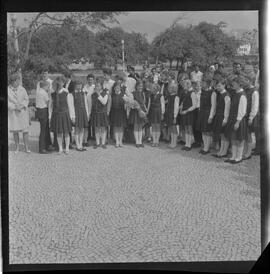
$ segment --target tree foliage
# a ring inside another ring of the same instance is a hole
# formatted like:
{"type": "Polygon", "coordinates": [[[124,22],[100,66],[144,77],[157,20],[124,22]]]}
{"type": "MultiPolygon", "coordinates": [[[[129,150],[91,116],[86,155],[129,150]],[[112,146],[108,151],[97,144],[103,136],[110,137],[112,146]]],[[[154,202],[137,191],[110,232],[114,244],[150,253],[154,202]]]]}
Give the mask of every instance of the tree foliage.
{"type": "Polygon", "coordinates": [[[153,56],[158,57],[163,60],[168,60],[171,62],[174,60],[184,61],[185,59],[192,58],[193,61],[201,63],[202,65],[206,65],[215,61],[222,56],[226,58],[233,58],[239,43],[236,39],[225,34],[222,29],[226,26],[224,22],[221,22],[216,25],[204,22],[202,22],[195,26],[183,26],[175,24],[157,36],[153,41],[151,47],[151,52],[153,56]]]}

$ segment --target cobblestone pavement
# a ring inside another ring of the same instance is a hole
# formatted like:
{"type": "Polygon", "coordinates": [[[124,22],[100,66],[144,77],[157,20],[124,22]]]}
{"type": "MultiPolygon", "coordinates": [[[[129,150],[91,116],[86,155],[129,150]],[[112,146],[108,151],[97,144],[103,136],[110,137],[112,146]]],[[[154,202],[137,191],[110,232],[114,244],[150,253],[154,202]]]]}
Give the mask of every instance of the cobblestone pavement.
{"type": "Polygon", "coordinates": [[[37,153],[38,139],[38,124],[34,121],[31,127],[31,148],[33,152],[29,155],[22,151],[15,155],[10,144],[9,163],[9,208],[10,230],[10,264],[39,263],[71,263],[181,261],[256,260],[260,254],[260,197],[259,174],[259,157],[255,157],[238,165],[231,165],[213,157],[200,155],[197,148],[190,152],[182,151],[179,146],[176,150],[167,149],[165,144],[158,148],[147,147],[138,149],[131,145],[116,149],[113,145],[106,150],[90,148],[85,152],[72,151],[70,155],[41,155],[37,153]]]}

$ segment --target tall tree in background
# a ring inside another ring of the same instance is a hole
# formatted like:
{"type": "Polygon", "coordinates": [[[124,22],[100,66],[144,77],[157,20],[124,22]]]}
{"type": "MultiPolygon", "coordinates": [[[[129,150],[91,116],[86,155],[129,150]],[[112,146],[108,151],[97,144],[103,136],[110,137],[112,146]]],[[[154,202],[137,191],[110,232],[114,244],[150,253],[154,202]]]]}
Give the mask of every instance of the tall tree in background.
{"type": "Polygon", "coordinates": [[[186,59],[191,58],[193,62],[199,63],[204,66],[214,62],[220,57],[231,58],[235,53],[239,43],[236,39],[225,34],[222,29],[226,26],[224,22],[221,22],[216,25],[203,22],[195,26],[183,26],[176,24],[163,32],[154,39],[151,45],[151,51],[153,55],[164,60],[168,60],[172,66],[172,60],[177,60],[177,67],[179,62],[183,63],[186,59]]]}
{"type": "MultiPolygon", "coordinates": [[[[36,51],[34,49],[31,53],[33,37],[40,38],[40,43],[47,44],[48,40],[42,40],[38,34],[42,29],[51,27],[51,34],[54,36],[50,36],[49,40],[57,35],[52,34],[56,30],[52,27],[62,27],[66,25],[75,29],[81,28],[84,26],[93,29],[107,29],[109,23],[118,23],[116,16],[123,12],[81,12],[59,13],[52,13],[40,12],[33,14],[33,18],[25,20],[28,27],[22,28],[17,28],[15,36],[14,32],[8,34],[8,39],[9,71],[11,72],[20,69],[24,72],[24,67],[37,56],[30,55],[36,51]],[[19,39],[20,42],[19,49],[14,46],[19,39]]],[[[59,42],[66,41],[68,38],[63,35],[62,38],[59,42]]],[[[51,49],[47,48],[47,53],[52,52],[51,49]]],[[[62,43],[64,50],[67,44],[62,43]]],[[[58,61],[62,58],[57,57],[58,61]]],[[[82,29],[80,31],[86,31],[82,29]]],[[[82,41],[77,43],[83,43],[82,41]]]]}

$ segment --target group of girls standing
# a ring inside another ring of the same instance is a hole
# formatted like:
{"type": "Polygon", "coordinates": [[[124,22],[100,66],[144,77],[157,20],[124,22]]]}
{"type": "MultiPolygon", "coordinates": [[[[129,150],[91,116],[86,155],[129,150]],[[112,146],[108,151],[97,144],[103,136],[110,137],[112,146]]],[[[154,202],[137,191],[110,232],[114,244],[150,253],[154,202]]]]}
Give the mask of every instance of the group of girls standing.
{"type": "Polygon", "coordinates": [[[57,77],[52,84],[52,112],[50,124],[51,131],[55,133],[60,153],[69,153],[70,134],[73,126],[76,146],[77,151],[85,151],[85,132],[94,132],[95,140],[94,148],[107,148],[108,129],[113,132],[113,138],[115,142],[115,147],[119,148],[123,146],[124,133],[127,126],[132,125],[136,148],[144,147],[143,140],[143,133],[148,134],[152,141],[152,147],[157,147],[161,136],[170,140],[169,148],[175,148],[180,140],[183,145],[182,150],[188,151],[192,149],[194,141],[194,130],[200,131],[202,138],[200,153],[204,155],[208,154],[213,143],[218,147],[218,152],[212,155],[218,158],[227,158],[225,161],[231,163],[238,163],[251,157],[252,142],[251,133],[255,131],[259,124],[258,98],[259,94],[257,89],[252,85],[250,79],[241,75],[234,75],[234,77],[221,77],[214,79],[208,75],[204,76],[201,83],[201,89],[198,93],[198,86],[186,78],[179,84],[175,81],[173,76],[168,77],[169,81],[154,81],[152,76],[137,80],[133,90],[127,90],[126,76],[120,73],[115,78],[111,89],[104,87],[104,79],[99,77],[94,80],[94,87],[91,93],[86,93],[81,81],[75,81],[75,88],[73,93],[69,93],[65,86],[65,77],[57,77]],[[126,103],[125,97],[132,97],[139,105],[139,109],[130,107],[126,103]],[[228,150],[231,150],[232,156],[228,159],[228,150]],[[142,111],[146,116],[139,115],[142,111]],[[194,115],[197,110],[199,115],[194,115]]]}

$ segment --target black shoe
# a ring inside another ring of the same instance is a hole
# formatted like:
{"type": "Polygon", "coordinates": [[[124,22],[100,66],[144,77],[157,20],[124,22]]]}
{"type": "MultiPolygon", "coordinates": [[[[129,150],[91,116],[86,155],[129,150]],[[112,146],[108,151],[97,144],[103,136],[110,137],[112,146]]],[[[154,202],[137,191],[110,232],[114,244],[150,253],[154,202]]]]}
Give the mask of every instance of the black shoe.
{"type": "Polygon", "coordinates": [[[50,146],[46,148],[47,149],[45,150],[50,152],[55,150],[54,147],[50,146]]]}
{"type": "Polygon", "coordinates": [[[74,149],[75,148],[71,143],[69,146],[69,149],[74,149]]]}
{"type": "Polygon", "coordinates": [[[204,155],[209,154],[209,151],[206,151],[202,150],[201,154],[204,155]]]}
{"type": "Polygon", "coordinates": [[[178,143],[182,145],[185,145],[185,142],[181,140],[178,142],[178,143]]]}
{"type": "Polygon", "coordinates": [[[50,152],[44,149],[44,150],[39,151],[39,154],[50,154],[50,152]]]}
{"type": "Polygon", "coordinates": [[[100,146],[104,149],[106,149],[108,147],[105,145],[100,146]]]}
{"type": "Polygon", "coordinates": [[[201,144],[197,143],[193,143],[192,146],[194,148],[202,147],[201,146],[201,144]]]}
{"type": "Polygon", "coordinates": [[[237,164],[242,162],[244,160],[240,159],[242,160],[236,161],[237,160],[231,161],[231,164],[237,164]]]}
{"type": "Polygon", "coordinates": [[[83,150],[84,149],[78,148],[76,148],[77,151],[82,152],[83,150]]]}
{"type": "Polygon", "coordinates": [[[99,146],[95,144],[93,147],[93,149],[97,149],[98,147],[99,146]]]}
{"type": "Polygon", "coordinates": [[[228,153],[224,155],[221,155],[222,158],[224,158],[228,157],[228,153]]]}
{"type": "Polygon", "coordinates": [[[138,148],[141,146],[138,144],[135,145],[137,149],[138,148]]]}
{"type": "Polygon", "coordinates": [[[260,155],[260,152],[258,150],[254,150],[252,153],[252,155],[256,156],[260,155]]]}
{"type": "Polygon", "coordinates": [[[244,158],[241,160],[248,160],[252,158],[251,154],[250,156],[244,158]]]}
{"type": "Polygon", "coordinates": [[[203,149],[202,149],[198,152],[201,154],[203,154],[203,149]]]}
{"type": "Polygon", "coordinates": [[[144,146],[144,144],[140,144],[139,146],[143,148],[144,146]]]}
{"type": "Polygon", "coordinates": [[[224,162],[229,163],[231,163],[235,161],[236,160],[227,159],[225,160],[224,161],[224,162]]]}
{"type": "Polygon", "coordinates": [[[221,155],[213,154],[212,155],[213,157],[218,158],[222,158],[222,156],[221,155]]]}
{"type": "Polygon", "coordinates": [[[83,146],[82,151],[86,151],[88,150],[84,147],[83,146]]]}
{"type": "Polygon", "coordinates": [[[86,143],[83,144],[84,147],[90,147],[90,144],[86,142],[86,143]]]}

